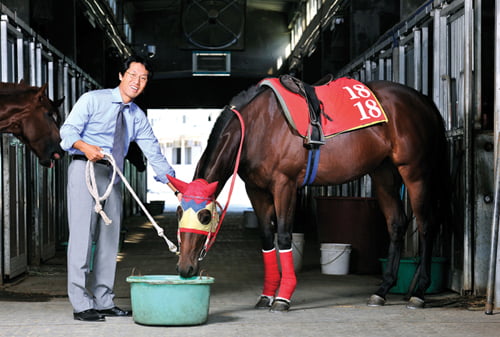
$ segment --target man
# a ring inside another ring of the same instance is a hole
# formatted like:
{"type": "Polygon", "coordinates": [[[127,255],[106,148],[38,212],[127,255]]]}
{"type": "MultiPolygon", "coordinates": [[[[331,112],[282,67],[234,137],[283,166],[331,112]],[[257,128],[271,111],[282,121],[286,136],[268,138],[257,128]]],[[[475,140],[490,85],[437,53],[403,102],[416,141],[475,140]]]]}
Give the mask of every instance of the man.
{"type": "Polygon", "coordinates": [[[110,184],[113,168],[105,158],[103,152],[112,154],[118,167],[122,171],[124,157],[131,141],[135,141],[144,153],[157,175],[155,179],[168,184],[180,199],[181,195],[168,180],[167,174],[174,176],[175,172],[161,153],[159,145],[145,114],[133,101],[144,91],[152,70],[147,62],[139,56],[133,56],[125,61],[123,68],[119,75],[120,84],[117,88],[97,90],[85,93],[79,98],[61,129],[61,147],[73,157],[68,169],[68,183],[67,187],[69,235],[67,258],[68,270],[68,295],[73,308],[74,319],[85,321],[104,321],[106,316],[130,316],[130,312],[118,308],[113,301],[114,295],[113,291],[122,215],[122,200],[119,179],[115,180],[109,197],[103,202],[103,210],[112,223],[106,225],[100,215],[94,211],[95,202],[86,185],[85,172],[87,161],[93,161],[97,188],[101,197],[110,184]],[[92,243],[95,242],[93,273],[89,271],[92,243]],[[122,138],[115,141],[115,135],[122,138]]]}

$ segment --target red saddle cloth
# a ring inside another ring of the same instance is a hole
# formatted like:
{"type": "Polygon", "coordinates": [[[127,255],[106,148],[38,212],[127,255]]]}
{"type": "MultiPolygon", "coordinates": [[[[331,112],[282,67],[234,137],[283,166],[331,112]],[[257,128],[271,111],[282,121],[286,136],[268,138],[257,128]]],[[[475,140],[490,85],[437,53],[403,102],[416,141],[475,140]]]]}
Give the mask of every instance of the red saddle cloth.
{"type": "MultiPolygon", "coordinates": [[[[323,85],[314,87],[317,96],[321,103],[324,113],[330,117],[331,121],[322,113],[320,117],[323,132],[325,137],[332,137],[337,134],[373,125],[378,123],[387,122],[387,117],[382,107],[375,96],[367,86],[360,82],[354,79],[342,77],[323,85]]],[[[307,103],[304,97],[289,90],[283,86],[278,78],[266,78],[258,84],[262,86],[267,86],[271,88],[279,99],[288,121],[291,125],[302,137],[306,137],[310,122],[309,112],[307,103]]]]}

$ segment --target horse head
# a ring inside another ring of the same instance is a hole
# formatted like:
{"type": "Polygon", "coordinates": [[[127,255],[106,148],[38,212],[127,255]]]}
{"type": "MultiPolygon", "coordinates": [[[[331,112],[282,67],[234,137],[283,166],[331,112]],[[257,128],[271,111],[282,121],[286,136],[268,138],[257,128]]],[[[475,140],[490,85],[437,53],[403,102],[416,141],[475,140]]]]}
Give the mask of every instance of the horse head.
{"type": "Polygon", "coordinates": [[[0,132],[9,132],[22,141],[39,159],[40,164],[47,167],[53,167],[53,160],[59,160],[63,155],[63,151],[60,146],[60,140],[59,127],[61,123],[61,117],[58,109],[64,100],[51,101],[46,95],[47,83],[41,87],[28,87],[25,83],[21,82],[17,88],[23,92],[21,94],[7,97],[14,97],[14,99],[1,98],[1,101],[3,106],[0,112],[0,132]]]}
{"type": "Polygon", "coordinates": [[[203,179],[196,179],[190,183],[186,183],[173,177],[168,176],[169,181],[183,194],[180,204],[177,208],[177,215],[179,230],[179,238],[180,254],[177,269],[181,277],[191,277],[197,275],[199,271],[199,262],[206,252],[217,229],[219,217],[217,212],[216,203],[214,195],[217,188],[218,182],[210,183],[203,179]]]}

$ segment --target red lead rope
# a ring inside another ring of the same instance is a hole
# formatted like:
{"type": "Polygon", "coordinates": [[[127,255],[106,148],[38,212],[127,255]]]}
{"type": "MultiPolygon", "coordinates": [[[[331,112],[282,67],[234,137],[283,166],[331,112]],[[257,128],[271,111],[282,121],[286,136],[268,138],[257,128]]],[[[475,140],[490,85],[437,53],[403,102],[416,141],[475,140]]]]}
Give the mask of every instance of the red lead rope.
{"type": "Polygon", "coordinates": [[[227,201],[219,219],[216,231],[214,232],[213,237],[209,231],[209,237],[205,243],[204,252],[206,254],[213,244],[220,229],[228,208],[233,191],[237,175],[244,139],[245,129],[245,125],[241,115],[236,109],[232,108],[231,109],[238,118],[241,126],[241,138],[239,147],[236,158],[235,166],[231,183],[227,201]]]}

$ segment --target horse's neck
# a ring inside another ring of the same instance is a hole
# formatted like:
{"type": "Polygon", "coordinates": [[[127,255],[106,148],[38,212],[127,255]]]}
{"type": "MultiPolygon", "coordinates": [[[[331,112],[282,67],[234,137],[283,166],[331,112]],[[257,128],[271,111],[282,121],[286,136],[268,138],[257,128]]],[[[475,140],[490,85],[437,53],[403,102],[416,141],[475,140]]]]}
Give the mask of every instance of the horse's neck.
{"type": "MultiPolygon", "coordinates": [[[[219,128],[218,132],[211,134],[207,147],[204,152],[198,163],[194,178],[201,178],[210,182],[219,181],[219,186],[217,190],[219,193],[229,178],[233,173],[234,166],[240,141],[239,125],[236,118],[230,119],[219,128]]],[[[216,125],[220,122],[217,120],[216,125]]]]}
{"type": "MultiPolygon", "coordinates": [[[[194,179],[201,178],[206,180],[209,182],[218,182],[218,186],[215,194],[216,198],[222,190],[225,184],[228,180],[231,175],[231,169],[224,166],[222,161],[227,161],[221,156],[214,153],[215,157],[219,159],[212,163],[205,161],[206,162],[201,161],[200,164],[203,164],[199,167],[202,168],[196,172],[194,179]]],[[[227,159],[228,162],[231,159],[227,159]]]]}
{"type": "Polygon", "coordinates": [[[224,146],[218,146],[210,153],[205,153],[198,164],[197,170],[195,174],[195,178],[203,178],[209,182],[213,182],[217,181],[219,184],[216,193],[217,196],[233,173],[237,153],[237,146],[234,146],[231,139],[236,137],[225,137],[224,146]]]}
{"type": "Polygon", "coordinates": [[[0,86],[0,132],[12,132],[13,128],[17,122],[16,114],[24,110],[25,105],[19,97],[20,90],[14,90],[14,86],[9,86],[9,83],[2,83],[0,86]]]}

